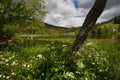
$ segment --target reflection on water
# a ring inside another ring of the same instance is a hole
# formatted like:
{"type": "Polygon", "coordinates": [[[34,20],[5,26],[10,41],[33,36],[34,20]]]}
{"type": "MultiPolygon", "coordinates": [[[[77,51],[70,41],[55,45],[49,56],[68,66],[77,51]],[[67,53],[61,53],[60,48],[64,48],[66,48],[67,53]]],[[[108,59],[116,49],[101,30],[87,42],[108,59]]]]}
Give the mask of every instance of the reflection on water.
{"type": "Polygon", "coordinates": [[[116,40],[120,39],[120,35],[114,34],[110,34],[112,35],[89,35],[88,38],[91,39],[111,39],[116,40]]]}
{"type": "MultiPolygon", "coordinates": [[[[65,35],[21,35],[20,37],[29,39],[33,39],[46,38],[48,39],[53,38],[51,39],[60,38],[75,38],[77,36],[73,35],[63,34],[65,35]]],[[[116,40],[120,39],[120,35],[115,34],[107,35],[100,35],[96,34],[98,35],[88,35],[88,39],[111,39],[116,40]]]]}

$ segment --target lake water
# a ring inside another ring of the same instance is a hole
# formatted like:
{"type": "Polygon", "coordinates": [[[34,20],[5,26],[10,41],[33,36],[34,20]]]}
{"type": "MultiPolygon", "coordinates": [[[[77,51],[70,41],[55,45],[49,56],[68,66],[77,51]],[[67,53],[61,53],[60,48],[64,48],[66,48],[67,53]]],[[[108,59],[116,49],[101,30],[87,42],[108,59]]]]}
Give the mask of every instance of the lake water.
{"type": "MultiPolygon", "coordinates": [[[[51,39],[60,38],[75,38],[77,36],[73,35],[67,35],[69,34],[65,35],[66,34],[62,35],[51,35],[53,36],[49,35],[24,35],[20,36],[23,38],[34,39],[38,39],[43,38],[46,39],[44,38],[49,39],[53,38],[51,39]]],[[[88,39],[109,39],[116,40],[120,39],[120,35],[114,34],[110,34],[112,35],[88,35],[88,39]]]]}
{"type": "Polygon", "coordinates": [[[109,39],[116,40],[120,39],[120,35],[114,34],[110,34],[112,35],[89,35],[88,38],[91,39],[109,39]]]}

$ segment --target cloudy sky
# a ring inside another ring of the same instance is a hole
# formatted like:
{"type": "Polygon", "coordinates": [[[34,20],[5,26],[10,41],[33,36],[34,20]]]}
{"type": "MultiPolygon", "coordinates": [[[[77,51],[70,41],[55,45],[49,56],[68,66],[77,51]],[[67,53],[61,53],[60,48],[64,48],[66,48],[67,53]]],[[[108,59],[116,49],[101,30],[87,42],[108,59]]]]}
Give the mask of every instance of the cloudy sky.
{"type": "MultiPolygon", "coordinates": [[[[46,0],[46,8],[48,11],[48,13],[45,18],[45,22],[53,25],[65,27],[76,27],[81,26],[85,18],[85,17],[92,6],[94,4],[95,0],[46,0]]],[[[103,13],[100,18],[99,18],[97,22],[100,22],[105,21],[114,17],[115,16],[119,15],[120,13],[120,0],[108,0],[106,7],[103,13]]]]}

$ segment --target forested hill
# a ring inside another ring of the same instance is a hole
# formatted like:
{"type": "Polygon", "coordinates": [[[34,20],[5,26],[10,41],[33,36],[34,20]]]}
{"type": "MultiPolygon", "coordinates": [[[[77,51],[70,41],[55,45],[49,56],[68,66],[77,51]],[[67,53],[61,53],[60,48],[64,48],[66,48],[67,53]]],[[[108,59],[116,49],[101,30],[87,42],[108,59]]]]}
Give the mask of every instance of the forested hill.
{"type": "Polygon", "coordinates": [[[94,28],[91,32],[93,34],[109,34],[116,33],[120,33],[120,16],[117,16],[107,21],[100,23],[96,24],[94,28]]]}
{"type": "Polygon", "coordinates": [[[96,24],[96,26],[100,26],[101,27],[103,26],[110,27],[108,26],[113,27],[119,27],[120,25],[120,15],[118,16],[117,16],[107,21],[100,23],[96,24]]]}
{"type": "Polygon", "coordinates": [[[74,27],[70,28],[64,27],[56,26],[46,23],[45,22],[45,26],[43,30],[47,32],[45,33],[54,34],[66,34],[70,33],[71,34],[75,34],[79,29],[79,27],[74,27]]]}
{"type": "Polygon", "coordinates": [[[66,30],[70,28],[64,27],[62,27],[53,25],[46,23],[44,23],[46,28],[50,28],[57,29],[66,29],[66,30]]]}

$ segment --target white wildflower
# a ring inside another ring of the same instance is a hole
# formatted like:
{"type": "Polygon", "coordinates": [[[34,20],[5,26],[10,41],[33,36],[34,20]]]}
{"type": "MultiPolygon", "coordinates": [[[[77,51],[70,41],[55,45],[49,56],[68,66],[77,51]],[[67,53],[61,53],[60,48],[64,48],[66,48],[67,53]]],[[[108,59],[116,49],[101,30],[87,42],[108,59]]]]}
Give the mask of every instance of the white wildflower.
{"type": "Polygon", "coordinates": [[[26,64],[23,64],[23,67],[26,67],[26,64]]]}
{"type": "Polygon", "coordinates": [[[96,65],[94,64],[96,63],[92,62],[93,65],[96,65]]]}
{"type": "Polygon", "coordinates": [[[30,66],[31,65],[27,65],[28,69],[30,66]]]}
{"type": "Polygon", "coordinates": [[[99,57],[101,55],[98,53],[96,53],[96,56],[99,57]]]}
{"type": "Polygon", "coordinates": [[[1,60],[6,60],[6,59],[2,57],[1,60]]]}
{"type": "Polygon", "coordinates": [[[80,74],[80,72],[78,71],[75,72],[78,74],[80,74]]]}
{"type": "Polygon", "coordinates": [[[102,72],[104,70],[100,69],[99,72],[102,72]]]}
{"type": "Polygon", "coordinates": [[[93,42],[88,42],[86,45],[88,46],[93,45],[93,42]]]}
{"type": "Polygon", "coordinates": [[[7,76],[6,79],[9,79],[11,77],[7,76]]]}
{"type": "Polygon", "coordinates": [[[85,67],[83,63],[84,62],[79,62],[75,64],[80,68],[84,68],[85,67]]]}
{"type": "Polygon", "coordinates": [[[15,75],[14,71],[13,73],[12,71],[11,75],[15,75]]]}
{"type": "Polygon", "coordinates": [[[3,75],[3,79],[4,78],[7,76],[3,75]]]}
{"type": "Polygon", "coordinates": [[[85,80],[88,80],[88,78],[85,78],[85,80]]]}
{"type": "Polygon", "coordinates": [[[3,60],[2,62],[1,60],[0,64],[4,64],[3,60]]]}
{"type": "Polygon", "coordinates": [[[6,65],[8,66],[10,64],[7,63],[6,65]]]}
{"type": "Polygon", "coordinates": [[[17,63],[15,62],[14,62],[10,65],[15,65],[17,63]]]}
{"type": "Polygon", "coordinates": [[[51,49],[55,49],[54,45],[52,48],[51,46],[51,49]]]}
{"type": "Polygon", "coordinates": [[[91,57],[91,55],[87,56],[90,57],[91,57]]]}
{"type": "Polygon", "coordinates": [[[66,72],[66,73],[65,77],[68,78],[74,78],[74,73],[72,72],[66,72]]]}
{"type": "Polygon", "coordinates": [[[13,61],[11,65],[13,66],[18,64],[17,61],[13,61]]]}
{"type": "Polygon", "coordinates": [[[63,48],[63,52],[64,51],[67,49],[63,48]]]}
{"type": "Polygon", "coordinates": [[[14,57],[15,59],[15,55],[14,55],[10,57],[9,56],[9,60],[13,59],[14,57]]]}
{"type": "Polygon", "coordinates": [[[10,60],[6,59],[5,62],[8,62],[10,60]]]}
{"type": "Polygon", "coordinates": [[[76,53],[76,56],[81,56],[81,54],[78,50],[76,53]]]}
{"type": "Polygon", "coordinates": [[[40,59],[43,58],[42,54],[38,54],[37,57],[38,58],[40,59]]]}
{"type": "Polygon", "coordinates": [[[0,55],[1,59],[3,56],[4,55],[0,55]]]}
{"type": "Polygon", "coordinates": [[[68,46],[64,44],[64,45],[61,46],[66,47],[68,46]]]}
{"type": "Polygon", "coordinates": [[[51,42],[51,44],[54,44],[54,42],[51,42]]]}
{"type": "Polygon", "coordinates": [[[0,75],[1,78],[3,76],[1,75],[0,75]]]}

